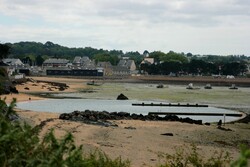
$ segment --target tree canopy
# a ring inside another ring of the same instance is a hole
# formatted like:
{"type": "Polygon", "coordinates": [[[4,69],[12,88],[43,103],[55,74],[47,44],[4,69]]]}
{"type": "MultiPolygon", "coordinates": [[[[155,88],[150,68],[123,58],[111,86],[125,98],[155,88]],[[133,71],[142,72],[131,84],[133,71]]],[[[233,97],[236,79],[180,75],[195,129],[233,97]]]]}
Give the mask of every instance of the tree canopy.
{"type": "Polygon", "coordinates": [[[2,60],[2,59],[7,57],[10,52],[10,46],[6,44],[0,44],[0,60],[2,60]]]}

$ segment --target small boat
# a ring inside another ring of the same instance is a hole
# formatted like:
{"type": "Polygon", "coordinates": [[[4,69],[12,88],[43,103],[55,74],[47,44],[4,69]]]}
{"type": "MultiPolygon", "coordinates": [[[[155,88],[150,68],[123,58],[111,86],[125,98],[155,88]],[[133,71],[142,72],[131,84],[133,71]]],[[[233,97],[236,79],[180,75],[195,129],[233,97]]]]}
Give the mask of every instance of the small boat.
{"type": "Polygon", "coordinates": [[[103,85],[98,83],[96,83],[93,79],[91,82],[87,82],[87,85],[98,86],[103,85]]]}
{"type": "Polygon", "coordinates": [[[238,89],[238,86],[237,88],[235,84],[232,84],[232,86],[228,88],[231,89],[238,89]]]}
{"type": "Polygon", "coordinates": [[[165,86],[162,84],[160,84],[155,87],[159,88],[163,88],[165,86]]]}
{"type": "Polygon", "coordinates": [[[193,83],[191,83],[185,88],[188,89],[193,89],[191,90],[197,89],[201,89],[199,87],[195,87],[194,88],[193,83]]]}
{"type": "Polygon", "coordinates": [[[212,89],[212,88],[211,84],[205,84],[207,85],[203,88],[208,89],[212,89]]]}

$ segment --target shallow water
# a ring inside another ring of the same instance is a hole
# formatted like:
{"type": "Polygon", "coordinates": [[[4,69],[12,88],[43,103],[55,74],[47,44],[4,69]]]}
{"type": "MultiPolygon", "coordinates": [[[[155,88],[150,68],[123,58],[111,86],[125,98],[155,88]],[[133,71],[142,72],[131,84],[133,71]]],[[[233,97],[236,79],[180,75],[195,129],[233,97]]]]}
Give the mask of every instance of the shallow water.
{"type": "MultiPolygon", "coordinates": [[[[172,107],[150,106],[132,106],[132,103],[151,103],[151,101],[147,101],[127,100],[123,101],[117,100],[90,99],[48,99],[46,100],[31,101],[25,102],[21,102],[17,103],[17,108],[25,110],[29,110],[41,112],[69,113],[76,110],[80,111],[89,110],[101,111],[116,112],[120,112],[120,111],[145,115],[149,112],[177,112],[200,113],[237,113],[237,112],[229,110],[219,108],[211,107],[172,107]]],[[[218,122],[221,118],[221,120],[225,120],[223,116],[178,116],[183,118],[188,117],[197,120],[203,120],[203,122],[218,122]]],[[[237,117],[232,117],[226,116],[226,122],[234,121],[240,118],[237,117]]]]}

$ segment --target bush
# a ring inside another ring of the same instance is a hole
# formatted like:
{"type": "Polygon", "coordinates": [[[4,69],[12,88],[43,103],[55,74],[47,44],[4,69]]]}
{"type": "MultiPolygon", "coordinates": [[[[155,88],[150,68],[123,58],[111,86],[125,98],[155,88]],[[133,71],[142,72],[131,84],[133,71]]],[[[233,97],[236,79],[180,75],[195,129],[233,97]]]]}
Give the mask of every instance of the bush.
{"type": "Polygon", "coordinates": [[[231,159],[228,153],[224,153],[223,151],[219,152],[214,152],[213,156],[210,158],[206,160],[204,160],[205,158],[200,155],[197,151],[197,147],[194,145],[193,144],[191,150],[182,148],[178,149],[174,155],[166,154],[162,154],[158,155],[162,158],[165,158],[165,160],[164,164],[161,164],[160,167],[187,167],[191,166],[196,167],[225,167],[229,165],[231,160],[231,159]]]}

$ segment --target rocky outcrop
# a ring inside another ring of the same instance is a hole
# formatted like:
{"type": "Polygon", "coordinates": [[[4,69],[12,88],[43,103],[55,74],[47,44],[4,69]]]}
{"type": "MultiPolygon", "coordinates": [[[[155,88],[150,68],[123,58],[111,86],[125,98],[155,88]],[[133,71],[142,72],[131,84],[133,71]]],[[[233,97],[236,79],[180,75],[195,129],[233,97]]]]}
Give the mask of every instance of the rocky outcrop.
{"type": "Polygon", "coordinates": [[[125,112],[113,112],[101,111],[103,112],[86,110],[84,111],[75,111],[71,113],[66,113],[60,114],[59,119],[67,120],[85,122],[83,123],[91,124],[107,126],[118,126],[113,123],[110,122],[110,120],[133,120],[152,121],[176,121],[194,124],[197,124],[202,125],[202,120],[193,120],[189,118],[179,118],[178,116],[174,115],[167,115],[164,117],[160,117],[157,115],[152,115],[132,114],[125,112]]]}
{"type": "Polygon", "coordinates": [[[117,98],[117,100],[128,100],[128,96],[127,98],[124,94],[121,93],[117,98]]]}

